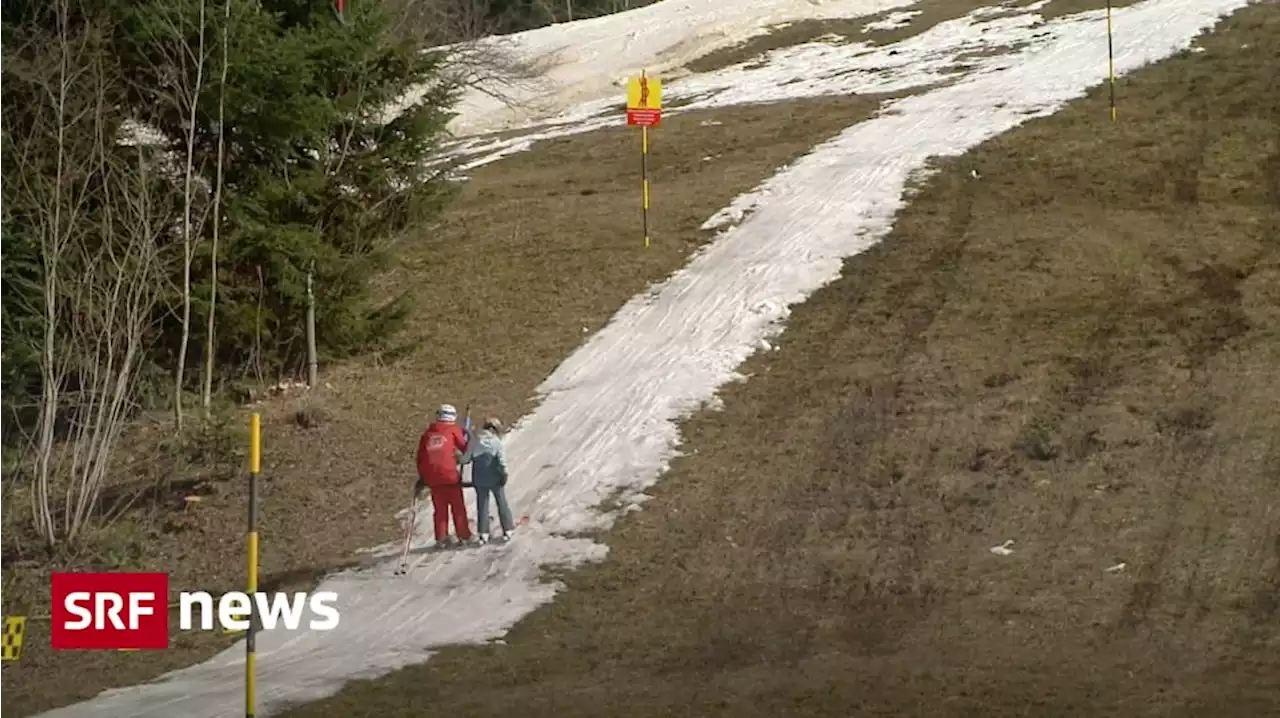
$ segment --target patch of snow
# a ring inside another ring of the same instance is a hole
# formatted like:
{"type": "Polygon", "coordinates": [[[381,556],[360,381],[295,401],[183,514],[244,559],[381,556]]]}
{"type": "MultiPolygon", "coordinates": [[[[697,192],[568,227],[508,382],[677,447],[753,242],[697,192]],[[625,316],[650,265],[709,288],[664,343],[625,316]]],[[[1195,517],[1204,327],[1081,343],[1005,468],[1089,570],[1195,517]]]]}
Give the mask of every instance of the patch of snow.
{"type": "MultiPolygon", "coordinates": [[[[1034,36],[1029,30],[1045,25],[1041,15],[1029,12],[993,17],[988,13],[975,12],[937,25],[897,43],[880,46],[864,43],[825,44],[813,42],[772,51],[765,56],[712,72],[691,76],[664,85],[665,101],[684,103],[663,113],[668,118],[690,111],[827,96],[900,93],[957,80],[959,73],[995,72],[1015,64],[1053,39],[1048,32],[1034,36]]],[[[474,138],[467,146],[468,169],[487,164],[528,148],[537,142],[621,124],[624,120],[618,106],[620,97],[580,104],[515,138],[499,139],[474,138]]],[[[654,139],[661,142],[659,129],[654,139]]]]}
{"type": "Polygon", "coordinates": [[[495,131],[555,113],[574,104],[615,96],[625,79],[644,70],[658,76],[717,50],[745,42],[789,21],[858,18],[913,4],[914,0],[755,0],[746,3],[721,0],[666,0],[633,10],[544,28],[488,41],[544,71],[540,80],[521,87],[481,88],[466,92],[449,127],[458,136],[495,131]],[[514,107],[495,97],[495,88],[516,102],[514,107]]]}

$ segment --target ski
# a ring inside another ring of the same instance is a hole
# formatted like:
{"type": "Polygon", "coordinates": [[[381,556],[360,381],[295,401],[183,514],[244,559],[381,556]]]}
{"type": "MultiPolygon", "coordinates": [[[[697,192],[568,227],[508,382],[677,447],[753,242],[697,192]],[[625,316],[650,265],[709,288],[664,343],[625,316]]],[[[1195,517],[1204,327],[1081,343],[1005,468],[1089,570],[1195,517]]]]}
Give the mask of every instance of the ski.
{"type": "MultiPolygon", "coordinates": [[[[510,544],[514,541],[517,534],[512,534],[507,536],[498,536],[480,544],[477,548],[492,547],[499,548],[510,544]]],[[[526,527],[529,523],[529,515],[523,515],[515,523],[515,528],[519,528],[526,527]]],[[[491,517],[491,523],[495,520],[491,517]]]]}
{"type": "MultiPolygon", "coordinates": [[[[515,534],[509,539],[504,541],[500,538],[481,543],[459,542],[443,546],[438,544],[433,545],[425,550],[414,561],[405,563],[394,572],[396,576],[406,575],[430,560],[433,555],[446,554],[480,550],[488,548],[498,550],[515,542],[515,534]]],[[[516,527],[526,527],[530,522],[529,516],[525,515],[516,521],[516,527]]]]}

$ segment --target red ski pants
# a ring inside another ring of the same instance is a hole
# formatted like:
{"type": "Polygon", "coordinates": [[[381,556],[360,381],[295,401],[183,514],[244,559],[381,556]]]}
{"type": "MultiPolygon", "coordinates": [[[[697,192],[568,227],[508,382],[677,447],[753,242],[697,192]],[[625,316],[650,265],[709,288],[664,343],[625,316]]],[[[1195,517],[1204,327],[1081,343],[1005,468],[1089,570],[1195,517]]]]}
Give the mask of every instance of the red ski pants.
{"type": "Polygon", "coordinates": [[[434,533],[436,542],[443,542],[449,536],[449,519],[451,513],[456,534],[460,540],[469,540],[471,536],[464,498],[463,487],[459,484],[430,487],[431,498],[433,507],[434,533]]]}

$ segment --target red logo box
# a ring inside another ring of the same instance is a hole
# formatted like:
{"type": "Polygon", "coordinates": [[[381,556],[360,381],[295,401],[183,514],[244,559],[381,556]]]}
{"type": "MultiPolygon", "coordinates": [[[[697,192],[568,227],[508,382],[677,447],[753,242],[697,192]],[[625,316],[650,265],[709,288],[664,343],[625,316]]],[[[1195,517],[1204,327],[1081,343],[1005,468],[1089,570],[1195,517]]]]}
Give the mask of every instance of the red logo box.
{"type": "Polygon", "coordinates": [[[164,573],[54,573],[51,577],[51,641],[53,650],[158,650],[168,648],[168,576],[164,573]]]}

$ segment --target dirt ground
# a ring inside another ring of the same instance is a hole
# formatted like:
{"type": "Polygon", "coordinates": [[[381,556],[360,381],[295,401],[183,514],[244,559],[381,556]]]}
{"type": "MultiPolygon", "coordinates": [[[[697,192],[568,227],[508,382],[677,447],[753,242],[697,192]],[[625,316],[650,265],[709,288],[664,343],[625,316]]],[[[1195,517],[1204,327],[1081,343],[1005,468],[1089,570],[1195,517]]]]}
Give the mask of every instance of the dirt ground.
{"type": "MultiPolygon", "coordinates": [[[[769,33],[704,55],[687,64],[685,68],[696,73],[707,72],[758,58],[772,50],[790,47],[824,38],[837,38],[850,42],[862,42],[874,45],[888,45],[925,32],[943,22],[960,18],[977,9],[1004,6],[1012,11],[1031,4],[1035,0],[1008,0],[1004,2],[989,0],[922,0],[911,6],[856,19],[804,20],[785,24],[772,29],[769,33]],[[903,11],[917,13],[901,26],[887,29],[863,30],[867,24],[884,20],[903,11]]],[[[1106,0],[1049,0],[1048,4],[1036,11],[1047,19],[1106,7],[1106,0]]],[[[1112,0],[1111,7],[1117,8],[1132,4],[1137,0],[1112,0]]]]}
{"type": "Polygon", "coordinates": [[[723,411],[699,416],[685,426],[688,452],[656,489],[656,498],[610,533],[608,560],[567,577],[568,590],[514,629],[501,644],[448,650],[431,661],[287,713],[288,718],[483,716],[880,716],[1256,718],[1280,714],[1280,184],[1280,8],[1271,3],[1243,10],[1192,52],[1122,80],[1119,123],[1108,122],[1105,91],[939,165],[882,245],[847,262],[844,277],[795,310],[779,350],[748,363],[752,379],[725,389],[723,411]]]}
{"type": "MultiPolygon", "coordinates": [[[[313,400],[274,400],[256,408],[263,412],[262,585],[267,590],[305,584],[350,561],[355,550],[397,539],[400,528],[393,515],[408,502],[416,439],[440,403],[471,404],[473,412],[515,419],[529,409],[536,385],[633,295],[682,266],[688,255],[709,237],[698,228],[713,213],[813,146],[872,113],[879,104],[870,98],[835,98],[798,103],[680,114],[651,133],[652,247],[644,249],[640,209],[640,138],[635,128],[619,128],[552,141],[475,171],[439,226],[405,240],[397,252],[402,265],[382,281],[388,292],[411,288],[421,308],[404,338],[407,347],[366,364],[322,371],[324,390],[313,400]]],[[[107,687],[140,683],[208,656],[235,639],[217,634],[179,634],[169,652],[51,652],[48,648],[48,569],[5,561],[5,612],[32,615],[21,660],[3,666],[4,716],[23,716],[88,698],[107,687]],[[22,596],[39,598],[35,603],[14,604],[22,596]]],[[[243,587],[245,483],[242,478],[205,487],[209,493],[185,512],[139,512],[112,529],[122,550],[80,558],[75,567],[170,571],[173,591],[194,588],[217,591],[243,587]]],[[[248,409],[235,418],[247,424],[248,409]]]]}

